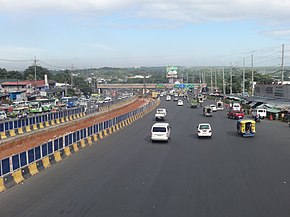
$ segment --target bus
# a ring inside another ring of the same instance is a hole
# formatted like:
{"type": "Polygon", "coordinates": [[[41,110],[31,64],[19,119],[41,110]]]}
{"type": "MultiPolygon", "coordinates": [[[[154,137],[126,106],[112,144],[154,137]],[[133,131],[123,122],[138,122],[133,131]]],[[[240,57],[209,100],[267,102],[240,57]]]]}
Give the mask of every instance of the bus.
{"type": "Polygon", "coordinates": [[[30,113],[35,113],[48,112],[52,110],[56,105],[57,101],[56,99],[37,99],[35,100],[30,102],[30,113]]]}
{"type": "Polygon", "coordinates": [[[61,103],[67,104],[66,105],[67,108],[76,107],[79,105],[79,101],[78,97],[62,97],[61,99],[61,103]]]}

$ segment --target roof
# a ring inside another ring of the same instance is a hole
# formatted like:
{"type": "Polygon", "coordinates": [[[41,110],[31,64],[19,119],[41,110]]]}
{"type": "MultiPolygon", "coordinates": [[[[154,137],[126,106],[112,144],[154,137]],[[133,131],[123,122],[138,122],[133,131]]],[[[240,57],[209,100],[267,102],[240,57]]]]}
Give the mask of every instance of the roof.
{"type": "Polygon", "coordinates": [[[266,108],[267,112],[274,113],[280,113],[281,111],[281,110],[273,108],[267,108],[267,110],[266,108]]]}
{"type": "Polygon", "coordinates": [[[9,86],[13,86],[22,85],[20,86],[31,84],[31,82],[29,81],[18,81],[14,82],[4,82],[1,84],[2,86],[5,85],[9,86]]]}
{"type": "Polygon", "coordinates": [[[169,123],[156,123],[151,127],[164,127],[169,126],[169,123]]]}
{"type": "Polygon", "coordinates": [[[251,123],[255,123],[255,121],[250,119],[241,119],[236,122],[245,123],[250,122],[251,123]]]}
{"type": "Polygon", "coordinates": [[[34,81],[35,80],[31,81],[28,82],[31,82],[32,86],[34,87],[38,87],[47,86],[45,84],[45,80],[38,80],[34,81]]]}

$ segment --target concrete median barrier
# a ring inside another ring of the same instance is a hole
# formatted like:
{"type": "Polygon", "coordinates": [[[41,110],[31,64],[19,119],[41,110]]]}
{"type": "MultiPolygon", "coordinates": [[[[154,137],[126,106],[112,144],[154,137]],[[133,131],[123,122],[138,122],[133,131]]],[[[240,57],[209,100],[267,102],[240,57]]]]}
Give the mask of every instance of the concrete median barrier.
{"type": "Polygon", "coordinates": [[[6,190],[6,186],[5,188],[3,177],[0,177],[0,192],[2,192],[6,190]]]}

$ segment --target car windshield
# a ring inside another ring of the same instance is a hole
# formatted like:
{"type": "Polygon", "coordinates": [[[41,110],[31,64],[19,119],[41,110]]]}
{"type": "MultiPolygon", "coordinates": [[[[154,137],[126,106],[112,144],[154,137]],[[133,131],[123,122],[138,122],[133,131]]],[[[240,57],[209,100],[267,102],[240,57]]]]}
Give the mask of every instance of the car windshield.
{"type": "Polygon", "coordinates": [[[166,132],[166,127],[153,127],[153,130],[151,131],[156,132],[166,132]]]}
{"type": "Polygon", "coordinates": [[[210,129],[209,125],[200,125],[200,127],[198,128],[203,129],[210,129]]]}

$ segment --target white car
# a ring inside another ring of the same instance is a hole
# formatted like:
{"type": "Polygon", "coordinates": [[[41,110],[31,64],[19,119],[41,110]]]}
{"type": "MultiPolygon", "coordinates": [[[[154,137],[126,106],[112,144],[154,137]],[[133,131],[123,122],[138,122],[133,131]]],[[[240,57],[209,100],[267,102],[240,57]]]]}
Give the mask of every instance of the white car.
{"type": "Polygon", "coordinates": [[[166,96],[166,101],[171,101],[171,96],[169,95],[166,96]]]}
{"type": "Polygon", "coordinates": [[[164,141],[168,142],[170,140],[170,136],[171,128],[169,125],[169,123],[156,123],[152,126],[151,131],[151,140],[152,142],[157,141],[164,141]]]}
{"type": "Polygon", "coordinates": [[[177,106],[178,105],[179,106],[183,106],[183,100],[178,100],[177,106]]]}
{"type": "Polygon", "coordinates": [[[164,108],[159,108],[156,110],[155,119],[158,120],[165,120],[165,118],[167,114],[167,110],[164,108]]]}
{"type": "Polygon", "coordinates": [[[213,112],[217,112],[217,108],[216,105],[212,104],[209,106],[211,107],[213,112]]]}
{"type": "Polygon", "coordinates": [[[198,138],[199,137],[210,137],[211,139],[212,135],[212,131],[211,126],[209,123],[200,123],[197,128],[198,133],[197,131],[198,138]]]}

